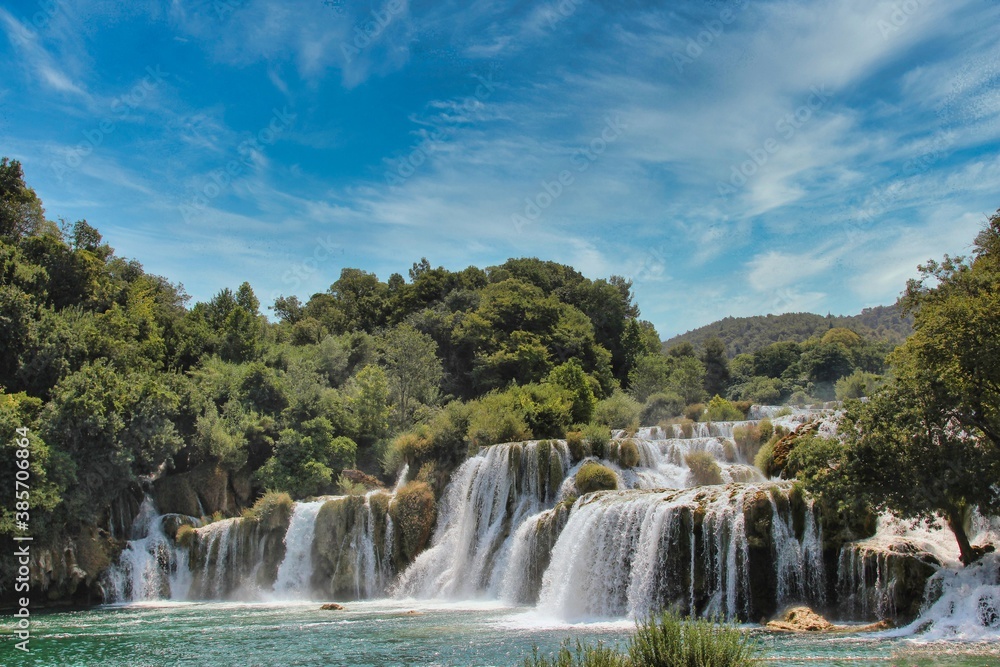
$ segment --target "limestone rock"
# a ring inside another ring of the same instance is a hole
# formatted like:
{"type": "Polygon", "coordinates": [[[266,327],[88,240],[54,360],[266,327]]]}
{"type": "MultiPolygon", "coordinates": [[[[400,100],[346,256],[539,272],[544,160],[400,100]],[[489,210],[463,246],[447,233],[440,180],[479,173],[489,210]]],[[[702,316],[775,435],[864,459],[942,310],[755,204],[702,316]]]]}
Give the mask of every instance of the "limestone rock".
{"type": "Polygon", "coordinates": [[[319,609],[328,611],[333,610],[339,611],[340,610],[345,610],[345,607],[343,605],[336,603],[325,603],[319,609]]]}
{"type": "Polygon", "coordinates": [[[835,629],[834,625],[808,607],[801,606],[788,609],[782,616],[781,620],[773,620],[766,624],[767,630],[790,632],[826,632],[835,629]]]}

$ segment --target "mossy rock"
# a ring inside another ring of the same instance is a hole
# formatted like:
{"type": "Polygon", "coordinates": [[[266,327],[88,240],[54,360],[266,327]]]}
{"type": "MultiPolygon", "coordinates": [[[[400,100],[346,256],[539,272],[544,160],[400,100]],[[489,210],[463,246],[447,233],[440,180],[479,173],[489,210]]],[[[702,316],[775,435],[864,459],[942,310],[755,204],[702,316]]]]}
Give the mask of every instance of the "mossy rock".
{"type": "Polygon", "coordinates": [[[577,463],[592,454],[588,443],[584,438],[584,434],[580,431],[571,431],[566,433],[566,442],[572,462],[577,463]]]}
{"type": "Polygon", "coordinates": [[[433,490],[424,482],[410,482],[397,492],[389,508],[399,539],[398,543],[401,550],[401,557],[405,563],[410,563],[429,543],[436,519],[436,505],[433,490]]]}
{"type": "Polygon", "coordinates": [[[614,472],[610,468],[595,462],[591,461],[582,465],[576,474],[574,481],[576,487],[580,494],[584,494],[602,490],[616,490],[618,487],[618,479],[614,472]]]}

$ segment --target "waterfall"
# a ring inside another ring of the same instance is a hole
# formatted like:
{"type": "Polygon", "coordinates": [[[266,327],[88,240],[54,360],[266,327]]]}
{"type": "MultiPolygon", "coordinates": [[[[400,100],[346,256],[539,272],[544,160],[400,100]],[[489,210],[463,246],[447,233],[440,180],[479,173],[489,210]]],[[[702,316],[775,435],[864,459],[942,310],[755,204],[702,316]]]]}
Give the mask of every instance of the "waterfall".
{"type": "Polygon", "coordinates": [[[528,518],[553,505],[570,465],[569,450],[562,440],[494,445],[468,460],[456,471],[440,505],[438,521],[433,543],[403,574],[395,589],[397,595],[464,599],[480,597],[485,593],[496,595],[502,584],[504,569],[519,528],[528,518]]]}
{"type": "Polygon", "coordinates": [[[312,551],[317,515],[327,500],[316,500],[318,501],[296,503],[284,541],[286,548],[285,556],[278,568],[277,578],[274,584],[274,592],[278,597],[292,599],[309,597],[313,572],[312,551]]]}
{"type": "Polygon", "coordinates": [[[106,601],[117,603],[153,600],[165,598],[184,599],[188,596],[191,582],[187,550],[176,548],[173,542],[165,533],[163,523],[165,517],[158,514],[152,499],[145,495],[130,530],[130,537],[117,562],[104,572],[103,583],[106,593],[106,601]]]}
{"type": "Polygon", "coordinates": [[[756,619],[783,603],[809,599],[808,582],[821,582],[823,576],[818,533],[807,524],[801,541],[791,528],[790,510],[780,510],[772,496],[787,497],[791,485],[730,485],[667,491],[626,491],[593,493],[578,500],[552,552],[550,568],[545,572],[538,608],[543,612],[569,621],[590,618],[641,617],[657,609],[672,606],[690,614],[721,615],[731,619],[756,619]],[[780,592],[770,579],[785,580],[785,589],[780,592]]]}

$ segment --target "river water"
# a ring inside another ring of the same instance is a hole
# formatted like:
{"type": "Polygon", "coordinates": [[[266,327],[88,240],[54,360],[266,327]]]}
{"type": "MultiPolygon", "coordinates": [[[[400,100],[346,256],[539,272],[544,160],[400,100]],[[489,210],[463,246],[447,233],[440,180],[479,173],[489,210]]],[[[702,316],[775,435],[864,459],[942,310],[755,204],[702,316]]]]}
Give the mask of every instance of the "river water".
{"type": "MultiPolygon", "coordinates": [[[[236,666],[365,667],[415,666],[456,667],[519,667],[535,645],[544,653],[553,651],[567,638],[623,644],[634,625],[630,622],[568,624],[540,617],[534,609],[486,603],[441,604],[410,600],[380,600],[348,603],[344,611],[321,611],[318,603],[146,603],[35,615],[32,625],[31,654],[15,652],[8,628],[2,639],[3,665],[134,667],[186,665],[236,666]]],[[[811,636],[776,635],[748,627],[764,648],[766,664],[809,667],[866,665],[1000,667],[1000,647],[995,643],[922,642],[914,638],[873,635],[811,636]]]]}

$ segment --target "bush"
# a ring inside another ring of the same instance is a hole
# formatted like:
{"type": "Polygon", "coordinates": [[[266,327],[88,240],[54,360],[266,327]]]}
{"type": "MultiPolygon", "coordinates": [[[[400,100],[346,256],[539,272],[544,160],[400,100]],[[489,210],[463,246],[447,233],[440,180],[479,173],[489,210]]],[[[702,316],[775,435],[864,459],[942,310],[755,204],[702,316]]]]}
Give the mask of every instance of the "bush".
{"type": "Polygon", "coordinates": [[[568,642],[564,644],[553,658],[540,657],[536,646],[531,657],[525,660],[524,667],[759,667],[762,650],[755,640],[734,626],[701,619],[683,618],[671,612],[665,612],[660,615],[638,623],[635,634],[630,639],[624,651],[608,648],[599,643],[596,647],[588,647],[577,640],[574,652],[570,650],[568,642]]]}
{"type": "Polygon", "coordinates": [[[685,407],[684,412],[684,417],[693,422],[700,421],[705,409],[705,405],[702,403],[694,403],[685,407]]]}
{"type": "Polygon", "coordinates": [[[810,397],[804,390],[798,390],[791,395],[788,400],[788,405],[803,406],[818,402],[814,398],[810,397]]]}
{"type": "Polygon", "coordinates": [[[772,477],[773,459],[773,442],[769,441],[759,449],[754,459],[754,465],[768,478],[772,477]]]}
{"type": "Polygon", "coordinates": [[[185,548],[189,548],[192,546],[196,533],[195,528],[188,524],[183,524],[178,529],[175,536],[175,541],[177,545],[185,548]]]}
{"type": "Polygon", "coordinates": [[[721,473],[721,469],[715,459],[707,452],[699,451],[687,454],[684,459],[687,466],[696,485],[716,485],[724,483],[721,473]]]}
{"type": "Polygon", "coordinates": [[[575,485],[580,494],[588,493],[601,490],[614,490],[618,488],[618,482],[617,477],[613,471],[605,466],[592,461],[584,464],[578,471],[575,477],[575,485]]]}
{"type": "Polygon", "coordinates": [[[619,443],[619,457],[618,464],[624,468],[632,468],[638,466],[640,462],[640,455],[636,442],[630,438],[619,443]]]}
{"type": "Polygon", "coordinates": [[[509,442],[528,440],[533,436],[524,417],[524,410],[516,401],[514,395],[508,392],[492,392],[477,401],[473,402],[469,419],[468,437],[474,446],[480,447],[509,442]]]}
{"type": "Polygon", "coordinates": [[[835,383],[835,395],[838,400],[842,401],[853,398],[860,398],[870,396],[878,386],[880,386],[884,381],[882,376],[858,369],[851,374],[838,379],[835,383]]]}
{"type": "Polygon", "coordinates": [[[629,667],[630,663],[626,657],[619,651],[606,647],[599,643],[594,647],[583,645],[578,639],[574,652],[570,650],[568,642],[564,643],[557,654],[553,658],[540,657],[536,646],[533,652],[532,656],[524,661],[524,667],[629,667]]]}
{"type": "Polygon", "coordinates": [[[292,515],[294,502],[288,492],[268,491],[256,501],[252,508],[243,511],[243,518],[257,522],[269,528],[288,523],[292,515]]]}
{"type": "Polygon", "coordinates": [[[583,435],[589,445],[590,450],[593,455],[603,459],[607,454],[607,449],[611,439],[611,433],[609,428],[601,424],[594,423],[586,425],[582,429],[583,435]]]}
{"type": "Polygon", "coordinates": [[[752,667],[760,664],[760,649],[755,641],[733,626],[699,619],[685,619],[673,613],[665,612],[658,617],[649,619],[638,624],[637,630],[628,647],[628,655],[631,665],[646,667],[752,667]]]}
{"type": "Polygon", "coordinates": [[[642,411],[641,416],[642,424],[655,424],[667,419],[679,416],[684,412],[684,402],[680,395],[672,392],[660,392],[652,394],[648,397],[642,411]]]}
{"type": "Polygon", "coordinates": [[[589,444],[585,441],[583,431],[571,431],[566,433],[566,442],[573,462],[579,462],[591,454],[589,444]]]}
{"type": "Polygon", "coordinates": [[[607,425],[610,429],[625,429],[638,426],[643,406],[620,390],[616,390],[611,396],[597,403],[594,413],[594,422],[607,425]]]}
{"type": "Polygon", "coordinates": [[[704,414],[700,417],[701,421],[717,422],[718,421],[736,421],[745,419],[745,414],[740,411],[733,403],[717,395],[710,400],[704,414]]]}

